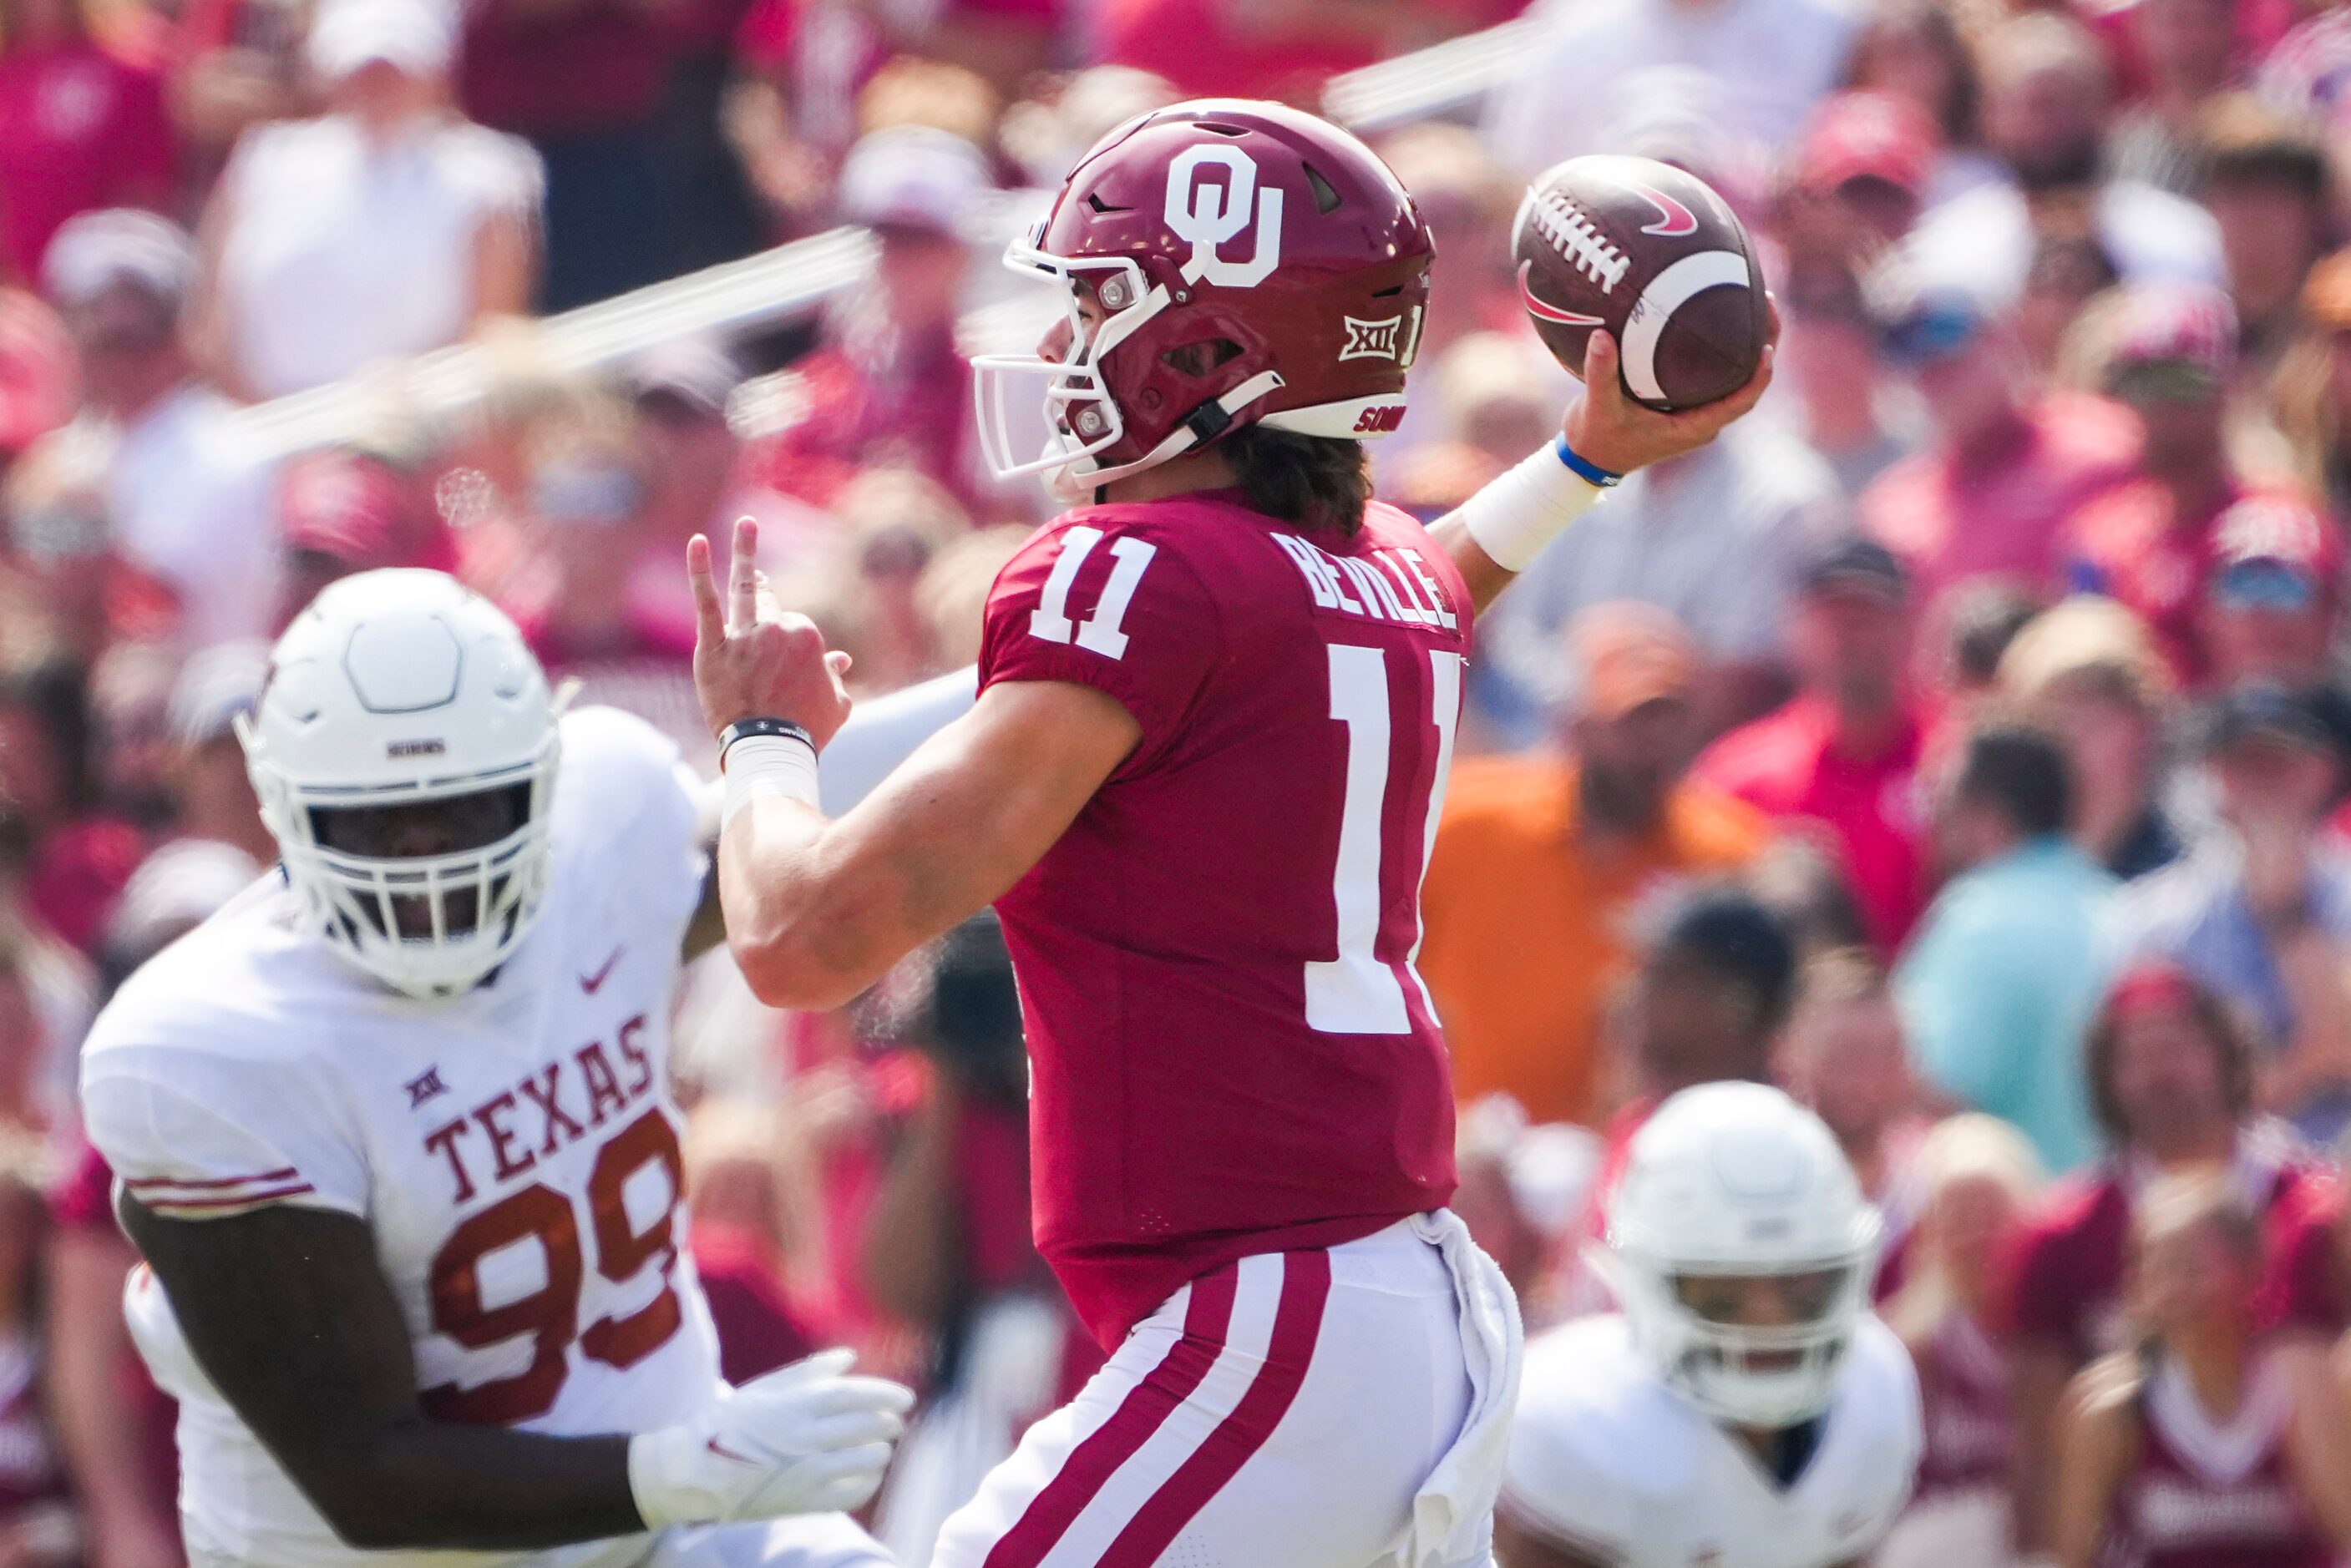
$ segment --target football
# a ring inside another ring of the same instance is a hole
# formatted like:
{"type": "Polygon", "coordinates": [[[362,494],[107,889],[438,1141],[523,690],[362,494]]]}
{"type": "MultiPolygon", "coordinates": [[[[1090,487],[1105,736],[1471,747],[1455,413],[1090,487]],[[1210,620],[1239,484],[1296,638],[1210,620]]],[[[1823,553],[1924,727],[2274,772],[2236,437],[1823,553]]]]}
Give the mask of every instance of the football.
{"type": "Polygon", "coordinates": [[[1586,341],[1594,327],[1609,329],[1620,346],[1622,379],[1630,396],[1661,410],[1695,406],[1726,396],[1744,384],[1758,366],[1768,331],[1768,306],[1754,246],[1741,223],[1710,185],[1681,169],[1646,158],[1592,154],[1570,160],[1550,170],[1531,186],[1513,223],[1513,254],[1522,301],[1545,345],[1572,373],[1581,374],[1586,341]]]}

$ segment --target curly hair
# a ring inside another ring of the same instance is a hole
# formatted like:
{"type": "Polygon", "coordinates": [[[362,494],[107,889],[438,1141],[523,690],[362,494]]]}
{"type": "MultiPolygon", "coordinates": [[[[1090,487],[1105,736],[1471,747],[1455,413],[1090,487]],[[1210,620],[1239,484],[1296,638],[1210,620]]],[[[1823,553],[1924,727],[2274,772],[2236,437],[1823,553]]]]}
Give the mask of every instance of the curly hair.
{"type": "Polygon", "coordinates": [[[1360,528],[1372,494],[1372,476],[1362,441],[1302,435],[1252,424],[1232,433],[1219,443],[1250,506],[1255,511],[1310,530],[1350,537],[1360,528]]]}

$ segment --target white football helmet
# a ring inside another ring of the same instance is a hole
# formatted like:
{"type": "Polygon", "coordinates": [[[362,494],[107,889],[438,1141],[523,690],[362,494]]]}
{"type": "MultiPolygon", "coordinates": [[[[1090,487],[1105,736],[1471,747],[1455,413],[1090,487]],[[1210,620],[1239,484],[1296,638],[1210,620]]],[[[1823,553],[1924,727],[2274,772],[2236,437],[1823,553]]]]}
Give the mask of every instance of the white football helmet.
{"type": "Polygon", "coordinates": [[[1746,1426],[1779,1428],[1808,1420],[1828,1408],[1838,1369],[1866,1305],[1883,1226],[1830,1132],[1821,1119],[1776,1089],[1743,1082],[1721,1082],[1688,1088],[1667,1099],[1638,1131],[1607,1212],[1604,1266],[1636,1344],[1671,1384],[1710,1417],[1746,1426]],[[1783,1323],[1738,1322],[1742,1282],[1771,1278],[1783,1323]]]}
{"type": "Polygon", "coordinates": [[[257,706],[236,723],[265,823],[277,842],[287,875],[331,942],[382,983],[422,1000],[454,994],[477,984],[517,947],[539,914],[551,865],[549,810],[559,751],[558,720],[564,699],[551,698],[544,674],[513,622],[486,600],[439,572],[386,568],[336,581],[298,615],[276,645],[257,706]],[[428,821],[423,843],[459,841],[431,853],[395,847],[415,826],[385,830],[389,809],[444,803],[452,808],[438,830],[428,821]],[[371,830],[390,852],[355,849],[371,830]]]}

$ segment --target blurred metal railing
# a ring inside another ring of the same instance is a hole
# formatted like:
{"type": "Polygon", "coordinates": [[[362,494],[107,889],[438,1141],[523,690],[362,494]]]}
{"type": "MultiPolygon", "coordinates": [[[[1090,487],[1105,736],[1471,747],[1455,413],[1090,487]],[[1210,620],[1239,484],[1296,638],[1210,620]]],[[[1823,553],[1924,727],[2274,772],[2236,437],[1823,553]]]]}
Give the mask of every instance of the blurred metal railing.
{"type": "MultiPolygon", "coordinates": [[[[606,369],[662,343],[692,334],[733,339],[812,311],[832,295],[871,278],[877,248],[865,230],[843,228],[790,243],[757,255],[661,283],[534,323],[529,362],[533,369],[554,373],[588,373],[606,369]]],[[[350,379],[253,406],[236,415],[235,432],[255,455],[271,461],[359,437],[390,415],[433,423],[460,418],[494,387],[502,358],[496,348],[472,343],[446,348],[350,379]]],[[[1324,112],[1342,124],[1369,133],[1471,106],[1509,73],[1538,24],[1520,19],[1333,78],[1325,89],[1324,112]]],[[[975,312],[966,329],[989,338],[1005,337],[1010,322],[990,306],[975,312]]]]}

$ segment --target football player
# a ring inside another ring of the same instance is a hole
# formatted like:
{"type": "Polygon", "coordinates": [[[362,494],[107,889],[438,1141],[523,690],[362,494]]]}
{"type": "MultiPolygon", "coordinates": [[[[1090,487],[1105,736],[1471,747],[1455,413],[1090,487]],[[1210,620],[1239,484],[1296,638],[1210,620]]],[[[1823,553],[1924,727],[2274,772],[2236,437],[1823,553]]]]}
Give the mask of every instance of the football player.
{"type": "Polygon", "coordinates": [[[1277,104],[1207,100],[1153,111],[1113,131],[1076,167],[1042,226],[1007,259],[1057,289],[1065,314],[1037,357],[981,361],[981,402],[999,472],[1044,473],[1077,507],[1039,532],[998,576],[987,607],[977,704],[838,822],[817,809],[818,754],[848,707],[816,628],[764,603],[745,530],[723,595],[700,540],[688,548],[700,617],[696,676],[726,769],[719,876],[734,950],[755,991],[778,1005],[831,1006],[861,992],[904,953],[994,900],[1019,976],[1034,1075],[1030,1108],[1040,1246],[1111,1360],[1070,1406],[1040,1423],[941,1534],[935,1568],[1173,1564],[1295,1568],[1482,1563],[1518,1353],[1509,1289],[1445,1206],[1454,1189],[1452,1108],[1441,1035],[1412,961],[1420,939],[1417,891],[1447,774],[1474,616],[1619,473],[1700,445],[1760,397],[1769,369],[1723,403],[1668,415],[1631,401],[1606,335],[1593,333],[1585,393],[1550,443],[1430,530],[1370,498],[1363,441],[1395,428],[1428,293],[1430,231],[1395,176],[1353,136],[1277,104]],[[1011,452],[1009,378],[1036,377],[1052,431],[1040,457],[1011,452]]]}
{"type": "Polygon", "coordinates": [[[684,951],[717,935],[701,920],[708,862],[694,779],[654,730],[610,708],[564,713],[513,624],[485,600],[435,572],[375,571],[330,587],[283,635],[242,740],[282,867],[137,972],[101,1016],[84,1047],[82,1096],[89,1135],[119,1175],[119,1217],[147,1262],[126,1293],[133,1337],[179,1410],[183,1533],[193,1563],[298,1568],[433,1561],[468,1548],[486,1563],[863,1568],[889,1561],[840,1511],[862,1504],[877,1485],[908,1396],[892,1383],[845,1375],[847,1352],[820,1355],[731,1391],[720,1382],[712,1323],[686,1246],[678,1114],[667,1086],[668,1013],[684,951]]]}
{"type": "Polygon", "coordinates": [[[1824,1568],[1865,1559],[1908,1498],[1923,1443],[1917,1385],[1905,1347],[1866,1308],[1881,1226],[1825,1125],[1776,1089],[1728,1081],[1684,1090],[1665,1102],[1634,1138],[1627,1166],[1609,1208],[1602,1261],[1622,1310],[1573,1321],[1529,1346],[1496,1540],[1500,1568],[1824,1568]]]}

